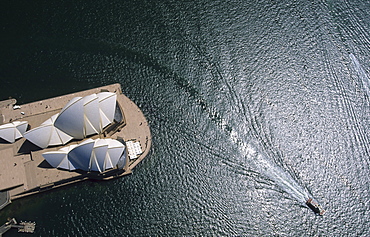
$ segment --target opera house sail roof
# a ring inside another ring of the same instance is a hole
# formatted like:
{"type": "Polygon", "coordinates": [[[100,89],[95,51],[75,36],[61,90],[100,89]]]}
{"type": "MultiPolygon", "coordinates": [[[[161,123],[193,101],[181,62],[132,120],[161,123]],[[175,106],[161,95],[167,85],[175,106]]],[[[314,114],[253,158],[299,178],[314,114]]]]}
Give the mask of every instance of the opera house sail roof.
{"type": "Polygon", "coordinates": [[[59,168],[69,170],[73,170],[78,169],[86,171],[95,171],[102,172],[109,169],[116,167],[119,163],[121,164],[125,163],[127,155],[125,151],[125,145],[119,141],[107,138],[109,139],[89,139],[77,145],[72,145],[61,149],[57,151],[46,152],[42,154],[45,159],[51,166],[55,168],[59,168]]]}
{"type": "Polygon", "coordinates": [[[32,129],[24,134],[24,137],[31,142],[41,148],[45,148],[49,146],[66,144],[68,142],[73,139],[82,139],[90,135],[101,133],[106,126],[113,122],[116,108],[116,102],[117,94],[110,92],[102,92],[97,94],[93,94],[83,97],[75,97],[68,102],[58,114],[56,114],[47,120],[38,127],[32,129]]]}
{"type": "Polygon", "coordinates": [[[28,125],[27,121],[14,121],[14,122],[1,125],[0,126],[0,138],[10,143],[14,143],[17,139],[21,138],[26,131],[28,126],[28,125]]]}

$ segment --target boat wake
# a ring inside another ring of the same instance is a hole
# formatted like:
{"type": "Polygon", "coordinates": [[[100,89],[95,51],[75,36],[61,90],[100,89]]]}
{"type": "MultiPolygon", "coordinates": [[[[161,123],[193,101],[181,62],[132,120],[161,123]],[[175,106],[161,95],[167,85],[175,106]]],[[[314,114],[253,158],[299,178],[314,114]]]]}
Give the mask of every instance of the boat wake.
{"type": "Polygon", "coordinates": [[[273,181],[284,191],[289,194],[293,197],[298,201],[302,203],[306,202],[310,196],[308,190],[298,184],[292,176],[277,165],[273,163],[269,157],[265,153],[258,149],[256,145],[252,141],[244,142],[237,132],[232,131],[230,135],[231,140],[236,144],[237,144],[241,152],[245,159],[245,162],[252,166],[258,172],[267,177],[273,181]]]}
{"type": "Polygon", "coordinates": [[[370,80],[365,71],[362,67],[361,65],[355,56],[351,53],[350,52],[349,56],[351,59],[355,69],[362,82],[364,89],[367,94],[367,95],[370,99],[370,80]]]}
{"type": "MultiPolygon", "coordinates": [[[[290,173],[286,171],[275,161],[274,157],[268,156],[259,145],[264,142],[259,133],[261,132],[258,120],[250,106],[244,101],[228,80],[222,75],[222,71],[220,66],[217,62],[213,62],[209,56],[184,36],[183,35],[182,39],[194,47],[198,54],[203,59],[207,69],[212,76],[215,84],[220,83],[224,89],[220,97],[226,99],[225,104],[232,105],[228,115],[224,116],[218,111],[217,106],[203,97],[203,93],[199,92],[194,85],[184,79],[185,78],[175,77],[176,83],[190,95],[207,115],[210,120],[215,123],[218,128],[225,133],[238,148],[245,161],[244,163],[249,166],[257,172],[273,181],[284,191],[289,194],[299,202],[304,205],[311,196],[304,186],[298,183],[290,173]],[[247,131],[238,133],[235,129],[242,127],[241,124],[244,124],[247,131]],[[258,138],[255,142],[251,142],[251,137],[258,138]],[[235,116],[230,116],[231,113],[235,116]]],[[[217,90],[219,93],[219,86],[217,90]]]]}

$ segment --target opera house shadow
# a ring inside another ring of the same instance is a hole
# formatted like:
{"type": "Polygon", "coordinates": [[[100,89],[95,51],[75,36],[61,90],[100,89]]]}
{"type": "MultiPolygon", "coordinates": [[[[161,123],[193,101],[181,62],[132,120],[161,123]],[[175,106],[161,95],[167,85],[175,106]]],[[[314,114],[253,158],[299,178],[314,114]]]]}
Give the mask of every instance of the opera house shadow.
{"type": "Polygon", "coordinates": [[[36,151],[41,150],[43,149],[37,146],[31,142],[27,140],[25,140],[25,141],[20,148],[19,147],[18,153],[27,154],[31,153],[32,151],[36,151]]]}
{"type": "Polygon", "coordinates": [[[50,169],[54,169],[54,167],[53,167],[45,160],[44,160],[37,166],[40,168],[50,169]]]}
{"type": "Polygon", "coordinates": [[[11,143],[7,141],[2,138],[0,138],[0,144],[11,144],[11,143]]]}
{"type": "MultiPolygon", "coordinates": [[[[56,169],[56,168],[52,166],[45,160],[43,160],[37,167],[45,169],[56,169]]],[[[87,175],[88,173],[88,172],[81,170],[78,169],[78,170],[69,171],[69,172],[73,172],[77,173],[81,175],[87,175]]],[[[68,172],[68,170],[64,170],[66,171],[68,172]]]]}

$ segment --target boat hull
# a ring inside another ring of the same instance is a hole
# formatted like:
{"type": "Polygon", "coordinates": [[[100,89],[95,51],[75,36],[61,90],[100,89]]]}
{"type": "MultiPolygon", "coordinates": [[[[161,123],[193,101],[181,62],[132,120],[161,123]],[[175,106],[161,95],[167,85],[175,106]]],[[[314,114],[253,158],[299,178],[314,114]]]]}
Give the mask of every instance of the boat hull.
{"type": "Polygon", "coordinates": [[[315,213],[319,215],[323,215],[325,212],[325,210],[316,202],[311,198],[310,198],[306,201],[306,205],[315,213]]]}

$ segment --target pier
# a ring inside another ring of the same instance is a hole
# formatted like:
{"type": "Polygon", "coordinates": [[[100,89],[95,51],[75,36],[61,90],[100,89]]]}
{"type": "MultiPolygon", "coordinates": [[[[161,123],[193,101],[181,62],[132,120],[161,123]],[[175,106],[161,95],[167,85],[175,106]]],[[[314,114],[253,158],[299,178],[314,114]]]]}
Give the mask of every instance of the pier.
{"type": "Polygon", "coordinates": [[[36,227],[36,223],[32,222],[25,222],[23,221],[19,223],[18,224],[15,218],[10,219],[10,220],[0,227],[0,237],[6,232],[12,228],[17,228],[18,230],[18,232],[29,233],[34,233],[35,227],[36,227]]]}

